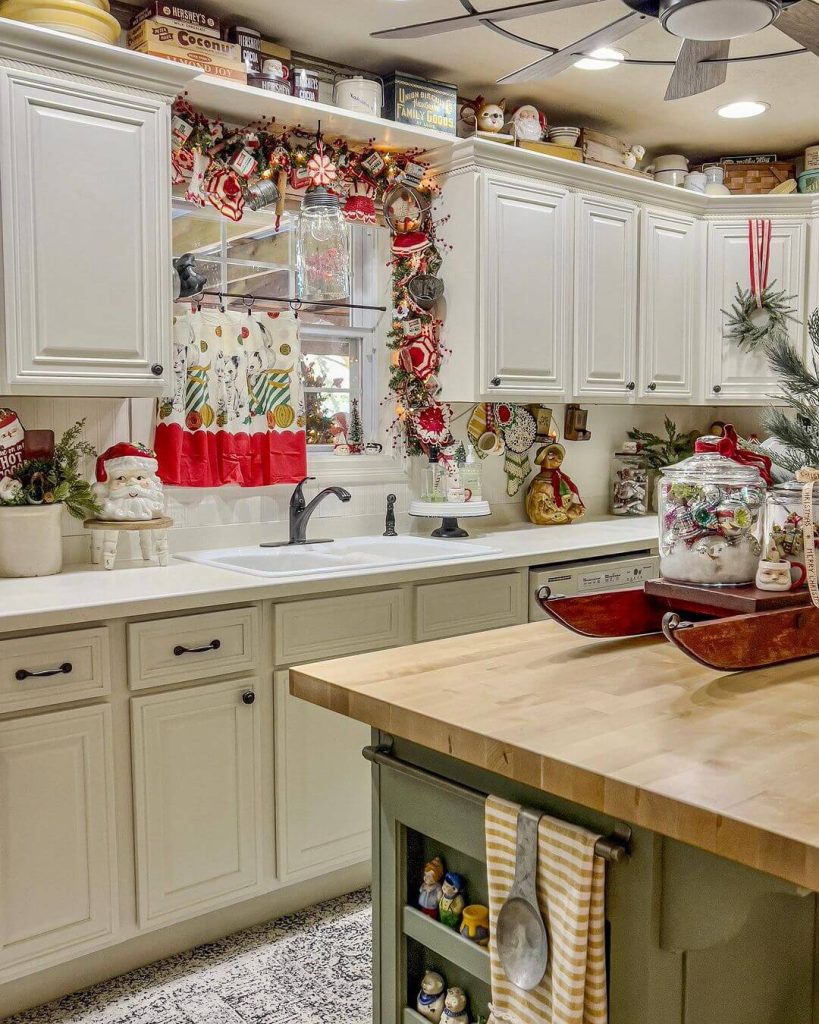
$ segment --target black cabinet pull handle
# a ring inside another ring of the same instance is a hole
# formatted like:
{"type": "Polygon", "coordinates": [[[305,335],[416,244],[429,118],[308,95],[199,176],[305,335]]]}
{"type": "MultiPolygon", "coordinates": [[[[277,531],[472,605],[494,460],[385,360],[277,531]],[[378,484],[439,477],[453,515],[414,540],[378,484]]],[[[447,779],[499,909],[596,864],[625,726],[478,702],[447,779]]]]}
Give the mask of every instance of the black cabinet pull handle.
{"type": "Polygon", "coordinates": [[[491,387],[499,387],[501,384],[501,378],[498,376],[491,378],[490,383],[491,387]]]}
{"type": "Polygon", "coordinates": [[[655,391],[657,386],[655,382],[651,382],[647,387],[648,390],[653,392],[654,391],[655,391]]]}
{"type": "Polygon", "coordinates": [[[37,671],[32,671],[24,669],[18,669],[15,673],[15,678],[19,681],[23,681],[28,678],[40,678],[53,676],[61,674],[67,674],[71,672],[73,668],[71,663],[65,662],[57,668],[37,671]]]}
{"type": "Polygon", "coordinates": [[[720,385],[714,385],[712,389],[714,394],[718,394],[720,393],[722,389],[720,385]]]}
{"type": "Polygon", "coordinates": [[[153,364],[151,367],[151,373],[156,377],[162,376],[164,367],[160,364],[153,364]]]}
{"type": "Polygon", "coordinates": [[[629,391],[634,391],[636,386],[635,381],[631,381],[626,385],[626,389],[629,391]]]}
{"type": "Polygon", "coordinates": [[[175,656],[179,656],[191,653],[201,653],[219,650],[221,646],[221,641],[215,638],[211,643],[203,646],[188,648],[181,645],[175,646],[173,652],[175,656]]]}
{"type": "Polygon", "coordinates": [[[246,705],[251,705],[255,702],[256,696],[254,691],[249,690],[242,693],[242,702],[246,705]]]}

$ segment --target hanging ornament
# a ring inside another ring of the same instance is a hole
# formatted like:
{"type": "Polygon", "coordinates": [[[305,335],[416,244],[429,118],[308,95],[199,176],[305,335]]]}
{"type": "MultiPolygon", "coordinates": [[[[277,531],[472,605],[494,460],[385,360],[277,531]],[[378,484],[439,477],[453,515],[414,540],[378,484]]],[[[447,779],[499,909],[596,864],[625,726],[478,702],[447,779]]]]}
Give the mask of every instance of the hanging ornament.
{"type": "Polygon", "coordinates": [[[449,442],[451,413],[450,406],[442,403],[429,406],[410,414],[412,429],[419,440],[426,445],[442,446],[449,442]]]}
{"type": "Polygon", "coordinates": [[[377,223],[375,200],[375,186],[366,180],[361,179],[354,182],[343,209],[345,218],[351,221],[373,225],[377,223]]]}
{"type": "Polygon", "coordinates": [[[312,187],[327,187],[337,180],[338,175],[337,168],[332,160],[325,152],[323,140],[319,139],[317,146],[317,150],[307,162],[307,168],[309,176],[309,182],[312,187]]]}
{"type": "Polygon", "coordinates": [[[423,193],[417,188],[405,183],[399,182],[389,187],[383,197],[382,203],[384,217],[391,229],[397,233],[404,233],[418,231],[422,228],[427,218],[431,204],[429,196],[423,193]]]}
{"type": "Polygon", "coordinates": [[[210,174],[205,185],[208,200],[222,215],[235,222],[241,221],[243,215],[245,203],[243,188],[236,173],[224,167],[220,167],[210,174]]]}
{"type": "Polygon", "coordinates": [[[172,185],[178,185],[182,184],[191,179],[194,163],[194,157],[192,152],[187,149],[174,149],[171,154],[172,170],[172,185]]]}
{"type": "Polygon", "coordinates": [[[280,197],[279,189],[274,181],[268,178],[261,178],[258,182],[248,188],[246,195],[248,207],[254,211],[276,204],[280,197]]]}
{"type": "Polygon", "coordinates": [[[426,381],[438,368],[440,360],[436,338],[423,335],[401,349],[401,354],[405,361],[404,367],[408,372],[412,372],[419,380],[426,381]]]}
{"type": "Polygon", "coordinates": [[[442,280],[429,274],[419,274],[409,280],[407,284],[407,291],[412,302],[423,312],[430,312],[442,295],[444,290],[444,284],[442,280]]]}
{"type": "Polygon", "coordinates": [[[207,200],[207,196],[204,188],[205,182],[211,162],[210,156],[200,151],[195,151],[193,154],[191,175],[188,187],[184,197],[186,201],[205,207],[207,200]]]}
{"type": "Polygon", "coordinates": [[[392,244],[392,253],[397,257],[401,258],[411,256],[423,252],[430,244],[429,236],[421,230],[398,234],[394,238],[392,244]]]}

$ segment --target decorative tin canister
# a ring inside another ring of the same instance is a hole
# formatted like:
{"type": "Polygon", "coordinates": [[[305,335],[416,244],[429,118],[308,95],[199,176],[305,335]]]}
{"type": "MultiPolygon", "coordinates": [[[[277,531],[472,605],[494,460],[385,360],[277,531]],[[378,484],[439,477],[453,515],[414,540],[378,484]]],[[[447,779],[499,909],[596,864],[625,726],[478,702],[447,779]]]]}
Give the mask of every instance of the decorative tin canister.
{"type": "Polygon", "coordinates": [[[319,79],[317,73],[307,68],[293,66],[293,79],[292,83],[293,95],[298,98],[315,102],[319,102],[319,79]]]}
{"type": "Polygon", "coordinates": [[[457,87],[447,83],[427,80],[401,72],[397,72],[385,78],[383,117],[405,124],[455,134],[457,127],[457,87]]]}
{"type": "Polygon", "coordinates": [[[383,100],[383,90],[381,82],[362,77],[344,77],[336,81],[334,87],[334,103],[343,109],[356,113],[380,117],[383,100]]]}

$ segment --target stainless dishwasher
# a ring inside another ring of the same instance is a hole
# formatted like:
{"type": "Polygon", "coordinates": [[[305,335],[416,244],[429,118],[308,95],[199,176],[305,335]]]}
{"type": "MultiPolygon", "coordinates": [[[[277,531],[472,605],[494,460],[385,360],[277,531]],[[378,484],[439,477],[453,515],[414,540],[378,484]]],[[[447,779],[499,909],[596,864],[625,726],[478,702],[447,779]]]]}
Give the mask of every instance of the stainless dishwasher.
{"type": "Polygon", "coordinates": [[[645,581],[659,576],[659,558],[649,550],[620,555],[616,555],[590,560],[569,562],[557,565],[531,568],[529,575],[529,622],[547,618],[536,598],[537,591],[544,585],[550,587],[552,596],[572,596],[640,586],[645,581]]]}

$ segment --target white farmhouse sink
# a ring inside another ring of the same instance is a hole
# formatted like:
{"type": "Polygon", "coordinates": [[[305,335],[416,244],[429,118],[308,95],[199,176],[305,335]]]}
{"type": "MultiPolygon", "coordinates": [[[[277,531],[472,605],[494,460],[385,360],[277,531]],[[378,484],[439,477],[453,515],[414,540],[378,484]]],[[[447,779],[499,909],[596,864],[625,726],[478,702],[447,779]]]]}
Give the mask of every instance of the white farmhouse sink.
{"type": "Polygon", "coordinates": [[[417,537],[391,537],[374,536],[340,539],[332,542],[267,548],[254,546],[187,552],[176,556],[180,559],[261,576],[288,577],[310,574],[337,575],[356,570],[383,569],[413,564],[434,563],[456,559],[471,558],[498,553],[496,548],[464,541],[417,537]]]}

